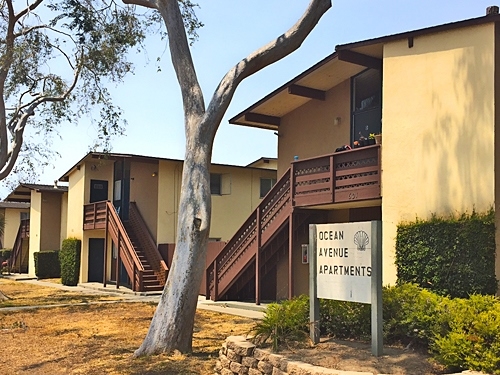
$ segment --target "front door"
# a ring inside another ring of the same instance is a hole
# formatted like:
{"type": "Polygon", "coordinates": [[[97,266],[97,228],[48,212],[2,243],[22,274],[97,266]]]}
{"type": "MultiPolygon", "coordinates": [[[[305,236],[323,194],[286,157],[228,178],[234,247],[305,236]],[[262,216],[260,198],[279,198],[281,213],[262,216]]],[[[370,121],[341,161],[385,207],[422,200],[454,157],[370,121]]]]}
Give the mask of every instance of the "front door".
{"type": "Polygon", "coordinates": [[[91,186],[90,191],[90,203],[105,201],[108,199],[108,181],[106,180],[93,180],[93,179],[89,181],[91,186]]]}
{"type": "Polygon", "coordinates": [[[104,246],[105,242],[103,238],[90,238],[89,241],[88,271],[88,282],[96,282],[103,283],[104,259],[104,246]]]}

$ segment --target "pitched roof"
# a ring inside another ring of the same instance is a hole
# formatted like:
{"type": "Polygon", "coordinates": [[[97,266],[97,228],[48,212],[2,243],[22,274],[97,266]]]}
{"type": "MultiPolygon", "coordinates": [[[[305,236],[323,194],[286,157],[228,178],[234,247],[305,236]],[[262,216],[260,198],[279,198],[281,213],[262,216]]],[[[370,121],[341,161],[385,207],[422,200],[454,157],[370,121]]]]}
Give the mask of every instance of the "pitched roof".
{"type": "Polygon", "coordinates": [[[31,201],[31,191],[33,190],[38,192],[42,192],[63,193],[68,191],[68,187],[64,186],[36,184],[21,184],[13,190],[5,199],[4,201],[11,202],[22,202],[26,203],[31,201]]]}
{"type": "Polygon", "coordinates": [[[408,39],[409,41],[420,36],[491,23],[500,22],[500,14],[489,14],[485,16],[394,34],[336,46],[334,52],[311,67],[233,117],[228,122],[232,124],[275,130],[279,130],[280,121],[282,117],[314,98],[318,99],[324,98],[325,92],[369,67],[381,67],[383,56],[383,45],[393,41],[408,39]]]}

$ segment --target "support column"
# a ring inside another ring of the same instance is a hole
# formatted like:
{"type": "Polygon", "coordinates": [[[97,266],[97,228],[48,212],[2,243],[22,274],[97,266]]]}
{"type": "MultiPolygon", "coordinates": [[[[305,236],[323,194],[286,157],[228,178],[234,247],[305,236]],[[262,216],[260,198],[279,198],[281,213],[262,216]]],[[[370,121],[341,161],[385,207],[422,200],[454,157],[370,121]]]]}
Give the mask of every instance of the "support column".
{"type": "Polygon", "coordinates": [[[260,285],[260,260],[261,238],[261,211],[260,207],[257,208],[256,223],[256,247],[257,245],[255,260],[255,301],[256,305],[260,305],[261,296],[260,285]]]}
{"type": "Polygon", "coordinates": [[[293,281],[294,283],[293,270],[293,250],[295,241],[294,240],[294,233],[293,229],[294,225],[293,219],[294,215],[292,210],[289,216],[289,235],[288,233],[289,238],[288,261],[289,265],[288,276],[288,297],[290,300],[293,296],[294,290],[293,281]]]}

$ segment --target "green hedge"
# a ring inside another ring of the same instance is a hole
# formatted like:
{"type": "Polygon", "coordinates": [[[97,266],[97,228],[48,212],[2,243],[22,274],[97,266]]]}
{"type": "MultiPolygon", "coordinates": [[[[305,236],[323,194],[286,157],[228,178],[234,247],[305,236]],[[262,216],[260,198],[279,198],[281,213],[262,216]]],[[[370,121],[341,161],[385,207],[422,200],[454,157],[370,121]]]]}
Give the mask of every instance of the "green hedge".
{"type": "Polygon", "coordinates": [[[12,251],[12,249],[1,249],[0,252],[0,259],[2,262],[8,260],[10,258],[12,251]]]}
{"type": "Polygon", "coordinates": [[[59,278],[61,275],[61,269],[59,259],[59,251],[53,250],[48,251],[34,252],[35,274],[39,279],[52,278],[59,278]]]}
{"type": "Polygon", "coordinates": [[[77,285],[79,280],[80,266],[81,245],[81,241],[75,238],[69,238],[64,240],[63,239],[62,248],[59,254],[60,261],[61,265],[61,281],[63,285],[73,286],[77,285]]]}
{"type": "Polygon", "coordinates": [[[457,218],[442,218],[434,217],[427,221],[419,220],[409,223],[400,224],[397,229],[396,246],[396,261],[398,283],[414,283],[420,286],[431,290],[439,294],[464,298],[472,294],[496,294],[498,282],[495,276],[495,238],[494,211],[490,209],[488,213],[480,214],[474,212],[470,215],[465,214],[457,218]]]}

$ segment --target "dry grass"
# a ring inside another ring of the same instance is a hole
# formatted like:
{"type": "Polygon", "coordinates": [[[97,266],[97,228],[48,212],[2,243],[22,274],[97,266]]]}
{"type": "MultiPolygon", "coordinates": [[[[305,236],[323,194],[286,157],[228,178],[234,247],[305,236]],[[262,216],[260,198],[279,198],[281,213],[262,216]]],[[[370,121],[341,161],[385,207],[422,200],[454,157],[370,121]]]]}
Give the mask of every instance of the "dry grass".
{"type": "Polygon", "coordinates": [[[2,344],[1,368],[10,374],[153,374],[212,374],[221,344],[228,335],[246,334],[254,324],[253,320],[211,312],[198,310],[196,317],[192,355],[162,355],[140,358],[133,358],[132,354],[139,346],[146,333],[155,308],[154,304],[138,303],[118,303],[112,304],[49,308],[29,311],[4,313],[0,312],[0,337],[2,344]]]}
{"type": "Polygon", "coordinates": [[[86,294],[61,290],[50,287],[44,287],[27,283],[12,281],[4,279],[0,279],[0,291],[10,299],[0,300],[0,308],[5,307],[11,307],[54,304],[83,303],[95,301],[114,301],[122,299],[121,297],[112,295],[86,294]]]}

